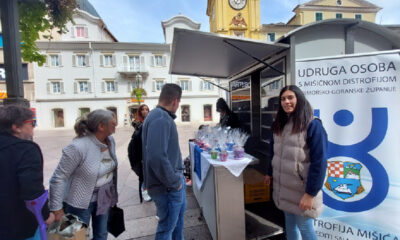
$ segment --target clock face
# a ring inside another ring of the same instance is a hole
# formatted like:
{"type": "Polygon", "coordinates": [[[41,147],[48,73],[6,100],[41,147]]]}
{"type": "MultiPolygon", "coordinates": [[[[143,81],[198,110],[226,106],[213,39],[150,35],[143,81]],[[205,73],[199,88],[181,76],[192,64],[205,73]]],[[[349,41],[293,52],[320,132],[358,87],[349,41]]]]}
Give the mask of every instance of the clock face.
{"type": "Polygon", "coordinates": [[[229,3],[232,8],[236,10],[240,10],[244,8],[246,6],[247,0],[229,0],[229,3]]]}

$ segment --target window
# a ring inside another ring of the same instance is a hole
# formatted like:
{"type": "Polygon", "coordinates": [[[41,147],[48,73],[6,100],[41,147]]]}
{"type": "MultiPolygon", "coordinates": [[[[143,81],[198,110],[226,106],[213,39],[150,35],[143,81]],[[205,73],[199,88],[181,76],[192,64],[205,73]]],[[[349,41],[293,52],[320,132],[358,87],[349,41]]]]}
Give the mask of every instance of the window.
{"type": "Polygon", "coordinates": [[[139,81],[131,81],[131,89],[134,89],[140,87],[139,81]]]}
{"type": "Polygon", "coordinates": [[[138,56],[129,56],[129,70],[132,71],[136,72],[140,71],[140,57],[138,56]]]}
{"type": "Polygon", "coordinates": [[[320,21],[323,20],[323,13],[319,12],[315,13],[315,19],[316,21],[320,21]]]}
{"type": "Polygon", "coordinates": [[[83,37],[81,38],[85,37],[85,27],[81,26],[77,26],[79,27],[76,27],[76,36],[79,37],[83,37]]]}
{"type": "Polygon", "coordinates": [[[355,19],[360,20],[362,20],[362,14],[355,14],[355,19]]]}
{"type": "Polygon", "coordinates": [[[267,36],[267,40],[271,42],[274,42],[275,40],[275,33],[268,33],[267,36]]]}
{"type": "Polygon", "coordinates": [[[79,88],[79,92],[82,93],[88,93],[89,91],[89,85],[87,81],[79,81],[78,84],[79,88]]]}
{"type": "Polygon", "coordinates": [[[165,65],[163,63],[163,56],[161,55],[155,55],[154,58],[154,65],[157,66],[161,66],[165,65]]]}
{"type": "Polygon", "coordinates": [[[52,54],[48,57],[50,57],[50,66],[52,67],[56,67],[60,66],[60,59],[58,54],[52,54]]]}
{"type": "Polygon", "coordinates": [[[180,80],[180,86],[182,89],[182,91],[189,91],[189,80],[180,80]]]}
{"type": "Polygon", "coordinates": [[[75,94],[80,93],[91,93],[91,84],[89,80],[87,79],[76,79],[76,81],[74,83],[74,92],[75,94]]]}
{"type": "Polygon", "coordinates": [[[60,94],[61,92],[61,83],[57,81],[58,82],[53,82],[55,81],[51,82],[52,92],[54,94],[60,94]]]}
{"type": "Polygon", "coordinates": [[[164,81],[162,80],[156,80],[156,89],[157,91],[161,91],[162,88],[164,84],[164,81]]]}
{"type": "Polygon", "coordinates": [[[181,108],[181,118],[182,122],[190,122],[190,106],[188,105],[182,105],[181,108]]]}
{"type": "Polygon", "coordinates": [[[337,0],[337,5],[340,6],[342,5],[342,0],[337,0]]]}
{"type": "Polygon", "coordinates": [[[106,92],[115,92],[115,81],[105,81],[105,86],[106,88],[105,87],[106,92]]]}
{"type": "Polygon", "coordinates": [[[203,81],[203,90],[208,91],[212,90],[212,87],[211,83],[207,81],[203,81]]]}
{"type": "Polygon", "coordinates": [[[104,55],[104,61],[103,65],[106,67],[112,67],[114,65],[113,60],[113,56],[111,55],[104,55]]]}
{"type": "Polygon", "coordinates": [[[77,65],[81,67],[86,66],[86,60],[85,55],[78,55],[77,58],[77,65]]]}
{"type": "Polygon", "coordinates": [[[49,79],[49,80],[46,85],[47,85],[47,93],[50,94],[63,94],[64,92],[64,85],[61,79],[49,79]]]}
{"type": "Polygon", "coordinates": [[[274,80],[267,84],[266,86],[267,90],[271,91],[274,90],[278,90],[282,88],[283,80],[282,78],[277,79],[279,80],[274,80]]]}
{"type": "Polygon", "coordinates": [[[212,105],[205,105],[203,106],[204,110],[204,121],[212,121],[212,105]]]}
{"type": "Polygon", "coordinates": [[[64,116],[63,109],[53,109],[54,122],[54,126],[57,128],[58,127],[64,127],[64,116]]]}
{"type": "Polygon", "coordinates": [[[59,82],[51,82],[52,93],[57,94],[57,93],[61,93],[61,83],[59,82]]]}
{"type": "Polygon", "coordinates": [[[336,19],[342,19],[343,15],[342,17],[342,13],[336,13],[336,19]]]}

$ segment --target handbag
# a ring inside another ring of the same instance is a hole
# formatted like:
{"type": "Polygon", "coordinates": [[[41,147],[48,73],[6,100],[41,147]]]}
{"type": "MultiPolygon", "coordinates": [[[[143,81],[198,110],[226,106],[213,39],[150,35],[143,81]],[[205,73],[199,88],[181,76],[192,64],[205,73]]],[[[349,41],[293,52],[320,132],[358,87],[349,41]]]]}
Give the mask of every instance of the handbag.
{"type": "Polygon", "coordinates": [[[108,232],[112,234],[114,237],[118,237],[121,233],[125,231],[124,214],[123,209],[120,208],[115,205],[114,206],[110,208],[108,219],[107,228],[108,232]]]}

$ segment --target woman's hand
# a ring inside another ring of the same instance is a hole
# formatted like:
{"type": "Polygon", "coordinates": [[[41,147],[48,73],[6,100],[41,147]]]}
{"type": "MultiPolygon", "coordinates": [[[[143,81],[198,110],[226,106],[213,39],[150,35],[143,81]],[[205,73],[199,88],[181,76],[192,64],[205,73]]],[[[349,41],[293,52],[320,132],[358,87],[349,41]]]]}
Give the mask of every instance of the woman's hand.
{"type": "Polygon", "coordinates": [[[266,175],[264,177],[264,182],[266,185],[270,185],[272,182],[272,176],[266,175]]]}
{"type": "Polygon", "coordinates": [[[304,211],[307,210],[311,210],[313,205],[314,199],[315,197],[310,195],[306,193],[305,193],[301,199],[300,203],[299,204],[299,208],[304,211]]]}
{"type": "Polygon", "coordinates": [[[48,226],[54,222],[55,220],[55,216],[53,212],[50,212],[49,216],[45,222],[47,226],[48,226]]]}
{"type": "Polygon", "coordinates": [[[62,209],[54,211],[55,219],[55,221],[58,221],[56,222],[60,221],[65,214],[63,210],[64,209],[62,209]]]}

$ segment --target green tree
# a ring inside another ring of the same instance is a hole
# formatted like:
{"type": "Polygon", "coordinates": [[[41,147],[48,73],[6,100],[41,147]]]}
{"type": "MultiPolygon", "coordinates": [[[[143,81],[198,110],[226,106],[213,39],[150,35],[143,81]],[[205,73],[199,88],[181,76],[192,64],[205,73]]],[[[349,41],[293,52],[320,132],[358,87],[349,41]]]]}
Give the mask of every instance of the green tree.
{"type": "Polygon", "coordinates": [[[60,33],[67,33],[66,24],[69,20],[73,22],[73,13],[77,5],[75,0],[18,0],[19,8],[19,18],[21,41],[21,55],[25,62],[36,62],[41,66],[46,60],[45,55],[40,54],[38,48],[34,42],[39,39],[41,33],[43,33],[43,37],[52,40],[51,32],[54,28],[60,33]]]}

